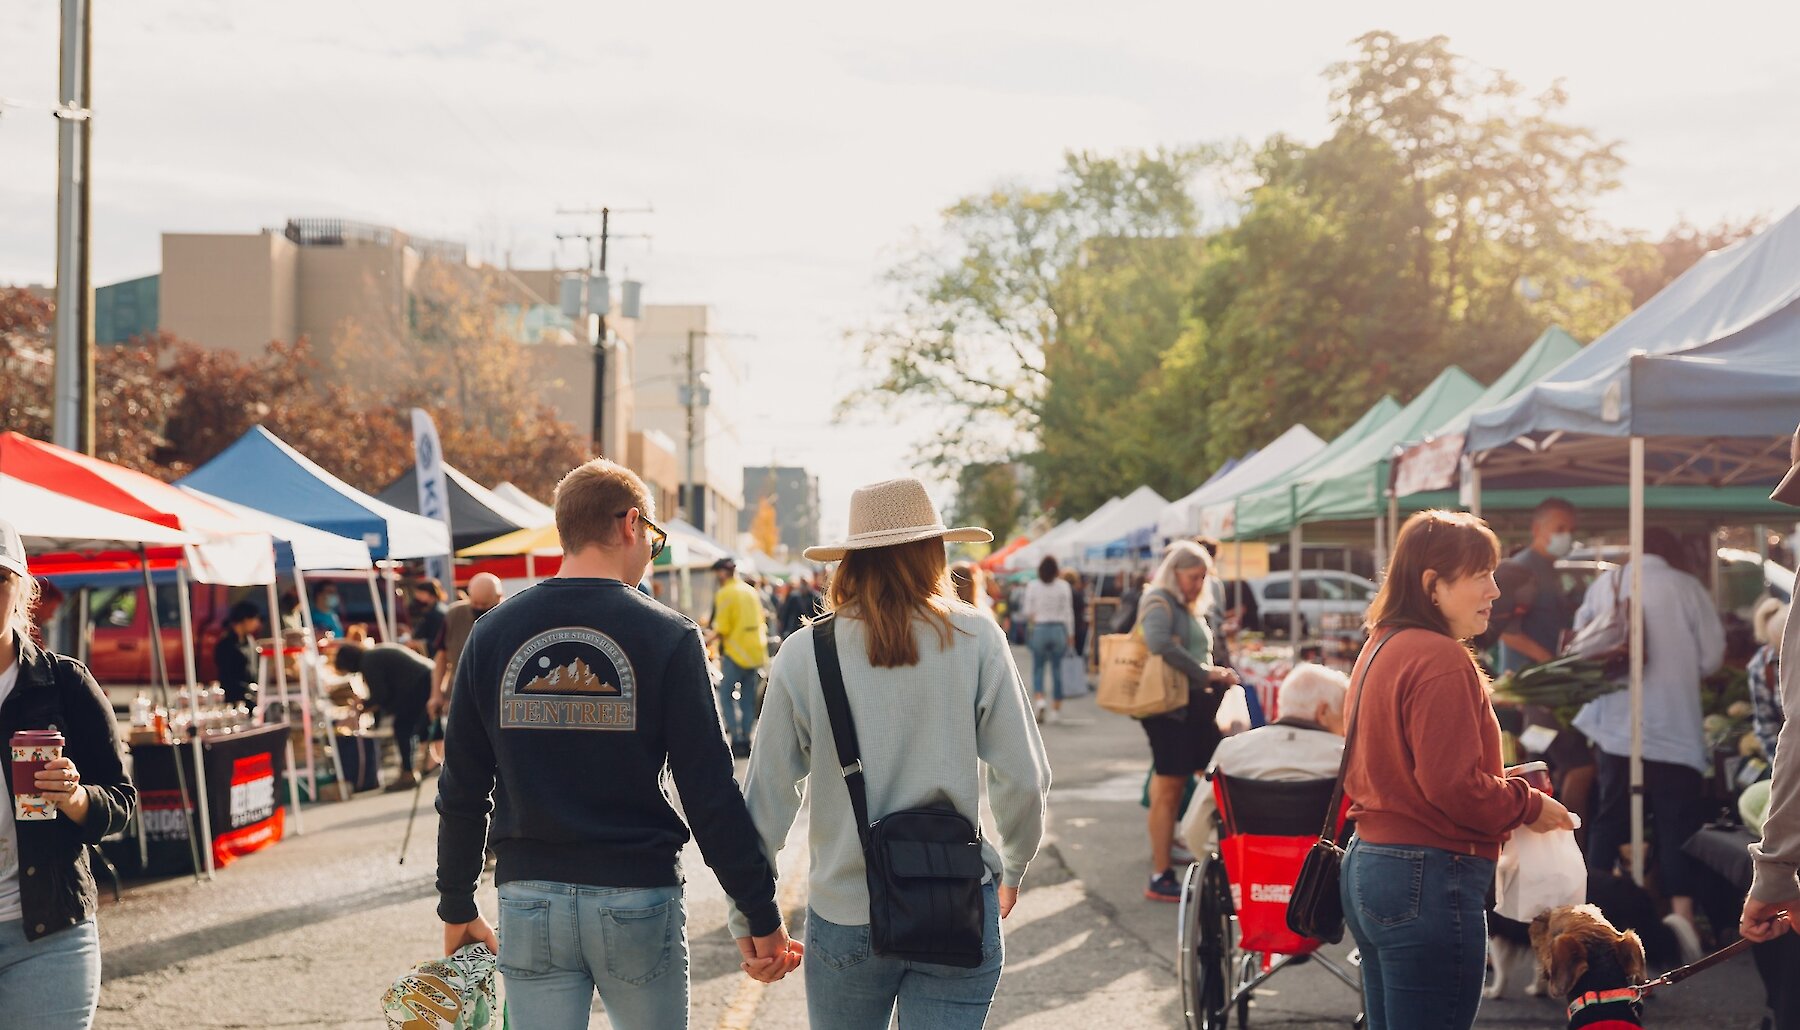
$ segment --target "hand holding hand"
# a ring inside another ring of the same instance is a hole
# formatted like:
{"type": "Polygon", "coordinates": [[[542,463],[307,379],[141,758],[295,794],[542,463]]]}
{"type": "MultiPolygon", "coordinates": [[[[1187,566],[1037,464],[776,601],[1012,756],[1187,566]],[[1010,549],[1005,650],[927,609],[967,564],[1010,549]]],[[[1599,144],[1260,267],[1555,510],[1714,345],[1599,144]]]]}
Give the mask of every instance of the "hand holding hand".
{"type": "Polygon", "coordinates": [[[80,774],[73,762],[65,756],[51,760],[35,776],[35,790],[54,804],[60,812],[78,824],[84,823],[88,812],[89,802],[88,794],[81,786],[80,774]]]}
{"type": "Polygon", "coordinates": [[[1800,907],[1800,896],[1775,903],[1762,902],[1747,897],[1742,912],[1739,930],[1741,937],[1760,943],[1775,939],[1793,928],[1791,912],[1800,907]]]}
{"type": "Polygon", "coordinates": [[[1019,888],[1002,885],[998,887],[997,895],[1001,920],[1007,918],[1015,905],[1019,894],[1019,888]]]}
{"type": "Polygon", "coordinates": [[[1539,792],[1542,799],[1542,807],[1539,817],[1527,827],[1534,832],[1549,832],[1553,830],[1575,830],[1575,823],[1567,808],[1554,798],[1539,792]]]}
{"type": "Polygon", "coordinates": [[[466,945],[479,942],[484,944],[498,957],[500,946],[496,932],[484,917],[478,916],[473,922],[457,924],[444,923],[445,956],[450,956],[466,945]]]}
{"type": "Polygon", "coordinates": [[[740,966],[746,974],[764,983],[774,983],[799,967],[804,956],[804,945],[789,938],[784,928],[778,927],[774,933],[764,936],[735,938],[744,960],[740,966]]]}

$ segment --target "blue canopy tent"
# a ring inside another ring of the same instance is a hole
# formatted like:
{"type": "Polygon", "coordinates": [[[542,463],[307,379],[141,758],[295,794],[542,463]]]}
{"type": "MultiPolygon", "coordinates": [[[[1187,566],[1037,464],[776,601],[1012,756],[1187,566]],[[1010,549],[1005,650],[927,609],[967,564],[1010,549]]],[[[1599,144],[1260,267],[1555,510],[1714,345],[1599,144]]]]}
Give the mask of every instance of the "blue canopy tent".
{"type": "Polygon", "coordinates": [[[452,553],[449,537],[442,523],[396,508],[349,486],[259,425],[254,427],[212,459],[181,480],[177,484],[366,544],[374,560],[418,558],[452,553]]]}
{"type": "MultiPolygon", "coordinates": [[[[451,554],[450,536],[443,523],[395,508],[346,484],[258,424],[177,484],[365,544],[372,559],[381,561],[451,554]]],[[[383,639],[395,640],[393,589],[388,590],[388,603],[383,606],[373,572],[368,578],[383,639]]],[[[306,597],[302,570],[295,569],[296,583],[302,597],[306,597]]]]}
{"type": "MultiPolygon", "coordinates": [[[[1765,492],[1788,470],[1789,437],[1800,414],[1800,209],[1762,232],[1711,254],[1559,368],[1513,398],[1472,416],[1467,443],[1472,507],[1479,511],[1483,489],[1514,486],[1578,487],[1627,485],[1631,591],[1640,595],[1646,495],[1651,490],[1688,490],[1693,514],[1714,526],[1729,519],[1749,520],[1794,510],[1768,503],[1765,492]]],[[[1632,604],[1630,690],[1633,875],[1642,880],[1642,743],[1644,620],[1642,605],[1632,604]]]]}

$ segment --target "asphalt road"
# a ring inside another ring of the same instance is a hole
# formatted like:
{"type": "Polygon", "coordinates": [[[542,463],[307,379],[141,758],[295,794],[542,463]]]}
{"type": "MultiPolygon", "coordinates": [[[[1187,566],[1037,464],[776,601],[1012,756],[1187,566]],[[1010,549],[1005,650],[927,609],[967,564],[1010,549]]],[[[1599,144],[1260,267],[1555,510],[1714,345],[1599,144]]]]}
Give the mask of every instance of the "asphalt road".
{"type": "MultiPolygon", "coordinates": [[[[233,864],[206,885],[185,878],[128,886],[123,904],[106,906],[101,915],[105,975],[98,1024],[101,1028],[383,1027],[379,1000],[396,975],[442,948],[432,883],[436,822],[426,796],[406,865],[396,863],[411,795],[364,795],[350,802],[307,808],[304,834],[233,864]]],[[[1148,754],[1138,727],[1079,698],[1068,703],[1066,720],[1043,730],[1055,772],[1051,834],[1027,879],[1020,903],[1006,923],[1007,968],[988,1026],[1011,1028],[1149,1028],[1182,1026],[1175,975],[1175,906],[1143,900],[1146,858],[1140,795],[1148,754]]],[[[694,1028],[806,1027],[804,982],[798,974],[767,988],[742,977],[725,925],[726,900],[693,847],[685,857],[694,1028]]],[[[1748,960],[1739,960],[1679,986],[1651,1004],[1651,1026],[1749,1028],[1761,1013],[1761,991],[1748,960]]],[[[1250,1025],[1286,1028],[1348,1026],[1358,1007],[1355,994],[1314,966],[1283,970],[1257,994],[1250,1025]]],[[[1558,1004],[1520,996],[1516,985],[1511,999],[1484,1004],[1479,1026],[1563,1026],[1558,1004]]],[[[782,856],[782,901],[797,934],[804,921],[804,821],[782,856]]],[[[480,899],[487,913],[495,910],[491,886],[480,899]]],[[[596,1002],[593,1027],[610,1026],[596,1002]]]]}

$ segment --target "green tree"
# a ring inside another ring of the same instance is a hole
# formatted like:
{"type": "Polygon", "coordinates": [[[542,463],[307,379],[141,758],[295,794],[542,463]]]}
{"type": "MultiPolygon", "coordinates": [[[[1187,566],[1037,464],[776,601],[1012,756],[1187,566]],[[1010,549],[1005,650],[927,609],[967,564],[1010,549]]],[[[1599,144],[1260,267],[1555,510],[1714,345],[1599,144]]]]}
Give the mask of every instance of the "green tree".
{"type": "Polygon", "coordinates": [[[1016,463],[971,463],[960,467],[957,476],[957,492],[951,506],[950,519],[954,524],[970,524],[989,529],[995,535],[997,547],[1013,536],[1022,523],[1028,501],[1025,483],[1026,470],[1016,463]]]}
{"type": "Polygon", "coordinates": [[[1630,293],[1617,276],[1617,251],[1591,213],[1595,198],[1614,186],[1620,163],[1613,145],[1559,119],[1568,99],[1559,85],[1528,99],[1507,75],[1475,66],[1452,52],[1442,37],[1410,41],[1379,31],[1358,39],[1356,57],[1332,68],[1333,132],[1316,147],[1274,137],[1257,153],[1256,182],[1240,222],[1213,238],[1185,332],[1166,358],[1160,407],[1171,415],[1198,397],[1204,401],[1205,468],[1270,439],[1298,419],[1325,435],[1339,431],[1385,392],[1410,395],[1452,362],[1484,380],[1494,378],[1549,323],[1590,339],[1630,310],[1630,293]]]}

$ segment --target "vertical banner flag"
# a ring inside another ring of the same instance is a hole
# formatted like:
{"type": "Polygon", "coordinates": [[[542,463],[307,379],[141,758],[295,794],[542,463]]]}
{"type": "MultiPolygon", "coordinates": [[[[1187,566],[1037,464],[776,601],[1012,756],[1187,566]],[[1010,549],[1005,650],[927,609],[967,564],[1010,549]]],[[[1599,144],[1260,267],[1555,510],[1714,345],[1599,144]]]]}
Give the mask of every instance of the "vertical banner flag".
{"type": "MultiPolygon", "coordinates": [[[[415,475],[419,502],[418,511],[421,516],[443,522],[447,535],[452,531],[447,492],[447,486],[438,435],[433,421],[426,410],[415,408],[411,411],[415,456],[415,475]]],[[[426,573],[434,578],[449,592],[454,592],[450,555],[426,558],[426,573]]]]}

